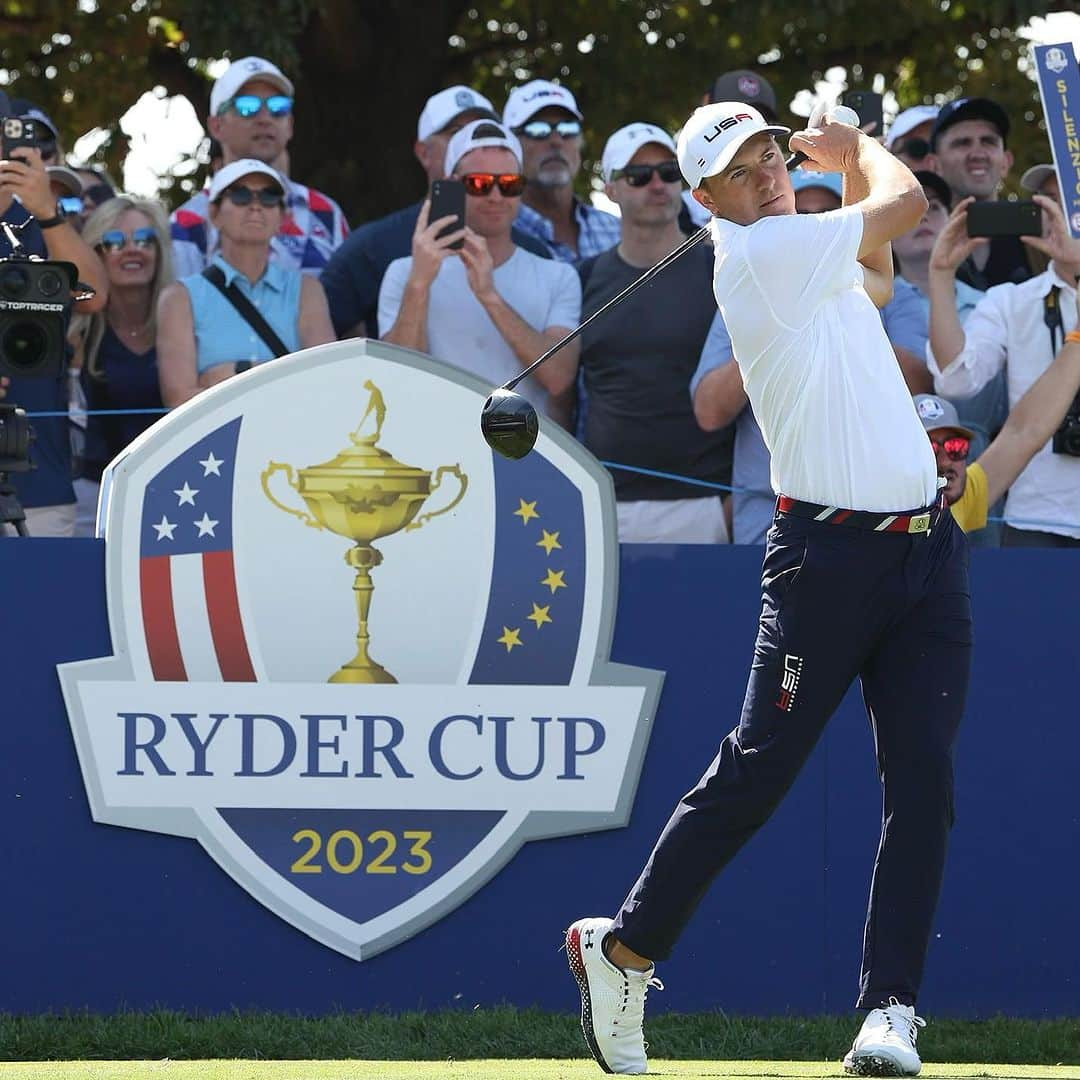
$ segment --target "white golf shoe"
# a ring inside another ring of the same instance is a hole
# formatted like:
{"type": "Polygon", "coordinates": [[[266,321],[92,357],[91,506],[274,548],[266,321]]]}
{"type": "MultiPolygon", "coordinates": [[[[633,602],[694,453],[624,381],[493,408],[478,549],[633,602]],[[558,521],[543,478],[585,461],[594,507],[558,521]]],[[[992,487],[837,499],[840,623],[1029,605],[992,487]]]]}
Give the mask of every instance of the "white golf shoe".
{"type": "Polygon", "coordinates": [[[845,1071],[861,1076],[880,1077],[905,1077],[919,1075],[921,1063],[916,1047],[917,1029],[925,1026],[925,1020],[915,1015],[913,1007],[899,1004],[895,998],[891,998],[888,1006],[871,1010],[853,1044],[843,1061],[845,1071]]]}
{"type": "Polygon", "coordinates": [[[643,1031],[643,1018],[646,995],[650,988],[663,989],[662,983],[654,977],[654,966],[643,972],[625,971],[612,964],[603,954],[602,942],[613,926],[612,920],[605,918],[586,918],[574,922],[567,931],[565,940],[569,966],[578,983],[581,995],[581,1027],[592,1055],[605,1072],[621,1074],[642,1074],[648,1072],[643,1031]]]}

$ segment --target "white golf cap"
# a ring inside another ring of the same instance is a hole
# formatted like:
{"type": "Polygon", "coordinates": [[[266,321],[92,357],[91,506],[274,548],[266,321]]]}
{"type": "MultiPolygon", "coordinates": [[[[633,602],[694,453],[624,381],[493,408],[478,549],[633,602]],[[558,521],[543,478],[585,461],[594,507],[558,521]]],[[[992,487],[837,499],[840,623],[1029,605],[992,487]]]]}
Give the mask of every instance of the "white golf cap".
{"type": "Polygon", "coordinates": [[[247,82],[257,79],[265,80],[277,87],[288,96],[294,96],[294,87],[292,83],[277,66],[262,58],[253,56],[234,61],[215,82],[212,88],[210,98],[210,115],[217,115],[221,107],[234,97],[247,82]]]}
{"type": "Polygon", "coordinates": [[[450,176],[461,158],[473,150],[488,147],[496,147],[508,150],[515,155],[519,168],[522,168],[523,157],[521,144],[515,135],[499,122],[486,119],[479,119],[469,123],[454,135],[448,143],[444,169],[445,175],[450,176]]]}
{"type": "Polygon", "coordinates": [[[608,138],[603,151],[601,162],[601,169],[604,180],[610,183],[613,171],[625,168],[639,148],[645,145],[655,144],[670,150],[673,156],[677,153],[674,141],[668,133],[658,126],[648,123],[632,123],[619,129],[608,138]]]}
{"type": "Polygon", "coordinates": [[[887,134],[885,142],[886,148],[891,150],[897,141],[922,124],[936,121],[940,110],[940,106],[924,105],[919,105],[906,109],[899,113],[891,125],[887,134]]]}
{"type": "Polygon", "coordinates": [[[767,133],[775,135],[790,134],[789,128],[768,123],[760,112],[742,102],[721,102],[700,107],[690,117],[680,133],[677,144],[677,158],[684,178],[692,191],[700,186],[702,179],[717,174],[727,167],[742,145],[751,137],[760,133],[767,133]]]}
{"type": "Polygon", "coordinates": [[[234,161],[222,167],[215,173],[210,185],[208,196],[210,203],[215,202],[227,188],[245,176],[256,174],[264,175],[273,180],[283,193],[287,193],[287,187],[282,177],[275,169],[259,160],[247,158],[234,161]]]}
{"type": "Polygon", "coordinates": [[[492,103],[484,96],[464,85],[455,85],[440,91],[428,99],[419,117],[417,127],[417,139],[421,141],[440,131],[461,114],[468,111],[480,111],[493,120],[499,120],[498,115],[492,103]]]}
{"type": "Polygon", "coordinates": [[[584,120],[573,95],[567,88],[546,80],[537,79],[513,88],[510,93],[503,111],[503,124],[512,129],[520,128],[537,112],[548,107],[559,107],[569,112],[580,120],[584,120]]]}
{"type": "Polygon", "coordinates": [[[1038,164],[1026,170],[1020,179],[1020,185],[1026,190],[1033,193],[1038,193],[1043,184],[1051,177],[1056,175],[1054,166],[1050,164],[1038,164]]]}

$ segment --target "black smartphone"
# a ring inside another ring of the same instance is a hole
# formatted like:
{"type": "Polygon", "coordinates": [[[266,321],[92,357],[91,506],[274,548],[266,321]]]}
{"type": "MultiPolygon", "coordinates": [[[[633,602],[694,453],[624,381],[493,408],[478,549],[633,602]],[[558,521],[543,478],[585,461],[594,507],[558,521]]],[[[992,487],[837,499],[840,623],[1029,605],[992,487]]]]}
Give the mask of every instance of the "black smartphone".
{"type": "Polygon", "coordinates": [[[14,151],[21,147],[33,147],[38,145],[38,134],[33,120],[25,120],[19,117],[3,117],[0,123],[0,157],[4,160],[15,160],[14,151]]]}
{"type": "MultiPolygon", "coordinates": [[[[441,230],[437,235],[441,237],[465,227],[465,190],[463,182],[452,179],[440,179],[433,181],[431,189],[431,204],[428,222],[434,222],[440,218],[453,215],[456,220],[441,230]]],[[[460,250],[464,245],[464,237],[450,245],[451,249],[460,250]]]]}
{"type": "Polygon", "coordinates": [[[883,123],[883,99],[881,94],[865,91],[848,91],[842,93],[838,102],[853,109],[859,117],[861,129],[871,122],[877,125],[869,130],[869,134],[876,138],[882,136],[884,132],[883,123]]]}
{"type": "Polygon", "coordinates": [[[967,235],[973,237],[1018,236],[1042,236],[1041,209],[1031,201],[998,200],[974,202],[968,207],[966,217],[967,235]]]}

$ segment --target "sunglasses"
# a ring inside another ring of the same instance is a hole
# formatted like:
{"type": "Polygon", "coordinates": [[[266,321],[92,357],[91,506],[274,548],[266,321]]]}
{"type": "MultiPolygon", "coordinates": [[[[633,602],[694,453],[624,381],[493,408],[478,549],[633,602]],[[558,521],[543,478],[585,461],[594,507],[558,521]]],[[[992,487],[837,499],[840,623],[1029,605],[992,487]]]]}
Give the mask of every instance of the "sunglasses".
{"type": "Polygon", "coordinates": [[[60,196],[57,202],[59,213],[65,216],[80,214],[83,208],[83,199],[79,196],[60,196]]]}
{"type": "Polygon", "coordinates": [[[970,440],[962,436],[951,436],[939,441],[930,436],[930,441],[935,451],[944,450],[948,458],[953,461],[961,461],[966,460],[970,447],[970,440]]]}
{"type": "Polygon", "coordinates": [[[155,231],[149,227],[141,227],[128,234],[118,229],[106,231],[102,236],[99,245],[102,249],[108,252],[120,251],[126,246],[129,240],[137,248],[148,249],[156,245],[157,239],[155,231]]]}
{"type": "Polygon", "coordinates": [[[219,108],[219,115],[231,108],[238,115],[243,118],[250,118],[257,115],[264,104],[272,117],[282,117],[290,114],[293,107],[293,98],[285,95],[272,95],[265,97],[252,94],[242,94],[234,97],[219,108]]]}
{"type": "Polygon", "coordinates": [[[554,124],[543,120],[530,120],[519,129],[519,133],[530,140],[541,140],[549,138],[556,131],[562,138],[570,138],[580,135],[582,131],[582,126],[579,120],[563,120],[554,124]]]}
{"type": "Polygon", "coordinates": [[[522,194],[525,186],[525,176],[518,174],[467,173],[460,177],[467,194],[473,196],[488,196],[497,183],[501,195],[508,198],[517,197],[522,194]]]}
{"type": "Polygon", "coordinates": [[[928,156],[931,151],[929,143],[924,139],[917,137],[912,137],[894,149],[894,154],[902,153],[916,160],[921,160],[928,156]]]}
{"type": "Polygon", "coordinates": [[[260,188],[254,190],[245,186],[237,184],[226,189],[221,198],[227,198],[233,204],[240,207],[251,205],[253,201],[257,199],[259,204],[265,208],[281,207],[283,203],[283,196],[280,191],[269,187],[260,188]]]}
{"type": "Polygon", "coordinates": [[[625,179],[631,187],[643,187],[647,185],[655,172],[665,184],[681,181],[681,173],[677,162],[673,159],[655,164],[645,164],[629,165],[622,169],[613,170],[611,180],[625,179]]]}

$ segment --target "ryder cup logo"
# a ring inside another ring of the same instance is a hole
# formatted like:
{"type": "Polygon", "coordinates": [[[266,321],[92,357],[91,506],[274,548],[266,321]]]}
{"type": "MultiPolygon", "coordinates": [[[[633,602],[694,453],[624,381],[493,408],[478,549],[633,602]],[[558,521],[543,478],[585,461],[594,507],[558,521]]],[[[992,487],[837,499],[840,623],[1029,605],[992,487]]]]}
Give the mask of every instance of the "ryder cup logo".
{"type": "Polygon", "coordinates": [[[1069,61],[1065,53],[1061,48],[1055,47],[1050,47],[1045,54],[1045,66],[1055,74],[1059,74],[1068,67],[1069,61]]]}
{"type": "Polygon", "coordinates": [[[660,673],[609,663],[618,569],[613,496],[607,473],[569,437],[546,428],[530,457],[513,463],[490,453],[477,424],[488,387],[470,375],[376,341],[330,344],[257,367],[188,402],[140,438],[102,478],[108,605],[114,656],[60,666],[60,677],[94,821],[192,838],[252,896],[308,935],[357,960],[385,950],[441,917],[481,887],[527,840],[621,826],[628,819],[660,685],[660,673]]]}

